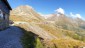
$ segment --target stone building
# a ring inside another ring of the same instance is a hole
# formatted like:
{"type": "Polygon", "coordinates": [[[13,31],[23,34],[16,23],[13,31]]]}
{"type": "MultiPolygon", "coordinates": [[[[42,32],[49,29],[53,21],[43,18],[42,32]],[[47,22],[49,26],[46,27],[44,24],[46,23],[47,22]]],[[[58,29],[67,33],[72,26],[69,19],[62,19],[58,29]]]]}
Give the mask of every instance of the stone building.
{"type": "Polygon", "coordinates": [[[0,30],[4,29],[8,27],[9,27],[9,22],[10,10],[12,10],[12,9],[9,4],[7,0],[0,0],[0,30]]]}

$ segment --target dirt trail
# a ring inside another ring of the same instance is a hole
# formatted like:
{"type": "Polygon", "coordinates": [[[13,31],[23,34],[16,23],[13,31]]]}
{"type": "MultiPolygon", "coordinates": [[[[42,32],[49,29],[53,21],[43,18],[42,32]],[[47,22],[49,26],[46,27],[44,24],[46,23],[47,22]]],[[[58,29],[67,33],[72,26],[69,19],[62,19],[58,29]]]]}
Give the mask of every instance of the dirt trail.
{"type": "Polygon", "coordinates": [[[20,37],[21,37],[23,33],[22,33],[21,29],[20,29],[16,27],[11,27],[3,31],[0,31],[0,48],[23,48],[20,41],[20,37]]]}

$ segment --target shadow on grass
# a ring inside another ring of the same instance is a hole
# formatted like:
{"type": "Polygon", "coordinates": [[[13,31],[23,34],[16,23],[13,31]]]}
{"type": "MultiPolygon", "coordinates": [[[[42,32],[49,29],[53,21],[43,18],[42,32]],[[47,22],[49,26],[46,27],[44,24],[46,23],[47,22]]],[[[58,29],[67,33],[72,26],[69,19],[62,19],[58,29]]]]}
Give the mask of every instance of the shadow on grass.
{"type": "MultiPolygon", "coordinates": [[[[41,42],[39,37],[37,37],[39,36],[35,34],[30,31],[26,31],[25,29],[21,28],[24,34],[21,39],[22,44],[24,48],[44,48],[41,42]]],[[[20,28],[20,27],[19,26],[19,28],[20,28]]]]}

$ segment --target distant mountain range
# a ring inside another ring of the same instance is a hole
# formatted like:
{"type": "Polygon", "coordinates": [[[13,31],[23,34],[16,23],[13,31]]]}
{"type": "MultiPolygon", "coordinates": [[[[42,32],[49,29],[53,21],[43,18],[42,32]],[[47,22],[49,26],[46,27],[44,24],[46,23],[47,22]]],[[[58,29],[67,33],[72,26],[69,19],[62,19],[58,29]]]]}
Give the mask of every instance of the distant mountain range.
{"type": "Polygon", "coordinates": [[[80,29],[81,30],[82,29],[82,30],[85,30],[84,26],[85,27],[85,21],[80,18],[72,18],[62,14],[53,14],[53,16],[51,16],[51,17],[47,18],[48,21],[55,21],[55,24],[61,26],[63,29],[68,29],[69,30],[69,28],[74,27],[72,29],[74,29],[75,32],[75,29],[78,29],[79,30],[80,29]],[[74,28],[76,28],[74,29],[74,28]]]}
{"type": "Polygon", "coordinates": [[[51,16],[46,19],[41,15],[34,10],[31,6],[25,5],[27,6],[20,6],[16,8],[11,11],[10,20],[12,20],[14,23],[14,25],[17,25],[24,28],[29,31],[29,30],[38,35],[39,35],[39,37],[43,38],[45,41],[45,47],[46,45],[50,46],[48,45],[52,46],[53,45],[58,47],[59,48],[73,48],[75,46],[82,47],[80,46],[85,46],[85,21],[80,18],[73,18],[69,17],[64,14],[58,13],[57,15],[56,13],[48,15],[51,16]],[[48,42],[52,43],[55,43],[51,45],[48,43],[47,44],[48,40],[51,40],[48,42]],[[16,24],[17,21],[19,24],[16,24]],[[27,23],[22,23],[22,22],[26,22],[27,23]]]}

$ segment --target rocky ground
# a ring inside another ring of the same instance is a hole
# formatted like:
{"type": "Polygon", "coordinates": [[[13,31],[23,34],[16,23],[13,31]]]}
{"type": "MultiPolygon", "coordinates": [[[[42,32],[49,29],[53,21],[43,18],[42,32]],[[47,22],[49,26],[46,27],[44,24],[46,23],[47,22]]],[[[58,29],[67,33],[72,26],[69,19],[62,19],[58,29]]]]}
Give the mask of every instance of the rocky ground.
{"type": "Polygon", "coordinates": [[[10,27],[7,29],[3,31],[0,31],[0,48],[23,48],[20,41],[20,37],[22,36],[22,31],[17,27],[12,27],[14,26],[10,27]]]}

